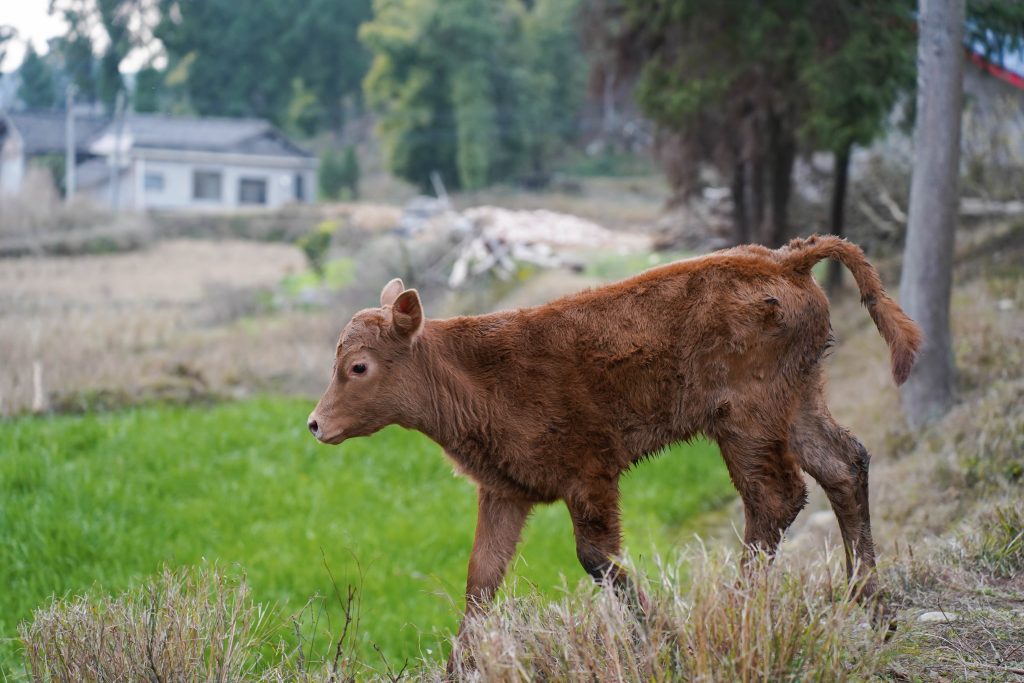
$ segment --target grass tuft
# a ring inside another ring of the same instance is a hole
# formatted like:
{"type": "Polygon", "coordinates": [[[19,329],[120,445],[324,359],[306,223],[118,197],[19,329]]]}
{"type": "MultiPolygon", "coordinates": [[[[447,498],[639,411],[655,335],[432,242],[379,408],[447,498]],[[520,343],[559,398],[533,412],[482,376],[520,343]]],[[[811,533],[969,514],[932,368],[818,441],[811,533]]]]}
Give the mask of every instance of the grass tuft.
{"type": "Polygon", "coordinates": [[[1018,502],[996,507],[982,518],[974,545],[974,557],[995,575],[1006,578],[1012,578],[1024,571],[1024,504],[1018,502]]]}

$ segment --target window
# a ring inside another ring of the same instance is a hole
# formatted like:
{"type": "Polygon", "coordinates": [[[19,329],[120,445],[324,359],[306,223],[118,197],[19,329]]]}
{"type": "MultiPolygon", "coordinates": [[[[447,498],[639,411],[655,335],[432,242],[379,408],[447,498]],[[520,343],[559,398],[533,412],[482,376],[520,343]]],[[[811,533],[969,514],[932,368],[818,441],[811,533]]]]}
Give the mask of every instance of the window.
{"type": "Polygon", "coordinates": [[[257,204],[262,205],[267,203],[267,183],[266,179],[260,178],[241,178],[239,182],[239,203],[244,204],[257,204]]]}
{"type": "Polygon", "coordinates": [[[300,202],[305,200],[304,181],[304,176],[300,173],[296,173],[294,183],[294,198],[300,202]]]}
{"type": "Polygon", "coordinates": [[[162,192],[165,187],[165,179],[163,173],[155,172],[146,172],[144,176],[144,187],[147,192],[162,192]]]}
{"type": "Polygon", "coordinates": [[[193,174],[193,198],[200,200],[209,200],[220,201],[222,194],[222,177],[220,172],[214,171],[195,171],[193,174]]]}

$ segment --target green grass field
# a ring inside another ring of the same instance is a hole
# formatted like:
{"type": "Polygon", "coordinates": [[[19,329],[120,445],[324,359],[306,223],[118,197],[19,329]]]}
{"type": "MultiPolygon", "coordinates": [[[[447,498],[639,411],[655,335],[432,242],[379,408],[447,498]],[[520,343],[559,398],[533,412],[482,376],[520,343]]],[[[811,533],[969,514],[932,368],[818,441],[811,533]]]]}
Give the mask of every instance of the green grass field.
{"type": "MultiPolygon", "coordinates": [[[[296,613],[313,594],[330,595],[334,592],[325,562],[339,583],[360,585],[361,637],[365,648],[376,642],[392,661],[442,655],[441,642],[457,623],[466,565],[476,519],[473,485],[455,475],[438,447],[420,434],[395,428],[333,448],[317,444],[304,429],[309,400],[263,398],[207,407],[152,407],[107,414],[20,419],[0,424],[0,671],[17,669],[16,625],[53,596],[90,590],[114,593],[159,570],[162,565],[179,566],[211,561],[240,566],[252,584],[255,600],[276,605],[281,615],[296,613]]],[[[623,487],[626,550],[643,565],[656,551],[666,555],[693,532],[696,519],[735,496],[715,446],[700,442],[677,448],[628,474],[623,487]]],[[[584,574],[576,562],[571,527],[563,505],[539,508],[527,528],[512,575],[553,595],[564,582],[575,585],[584,574]]]]}

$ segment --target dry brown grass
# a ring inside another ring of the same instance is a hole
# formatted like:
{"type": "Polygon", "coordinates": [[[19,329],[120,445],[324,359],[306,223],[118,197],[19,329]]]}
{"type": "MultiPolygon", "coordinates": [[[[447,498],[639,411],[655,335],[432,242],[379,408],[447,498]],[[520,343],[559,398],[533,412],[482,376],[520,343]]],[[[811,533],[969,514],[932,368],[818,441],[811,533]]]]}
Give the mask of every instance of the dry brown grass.
{"type": "MultiPolygon", "coordinates": [[[[686,561],[690,579],[681,580],[677,564],[642,584],[650,602],[645,613],[612,592],[584,584],[552,604],[533,596],[502,602],[485,618],[471,624],[461,644],[474,654],[460,664],[459,679],[486,681],[699,681],[862,680],[881,670],[887,654],[883,633],[867,626],[871,615],[848,597],[837,572],[785,572],[772,570],[762,558],[742,572],[730,556],[698,554],[686,561]]],[[[72,597],[39,610],[20,630],[30,675],[34,681],[272,681],[276,682],[382,680],[443,681],[444,673],[435,662],[397,670],[391,662],[355,662],[347,654],[358,623],[353,614],[335,629],[337,641],[319,649],[299,639],[298,647],[283,645],[283,623],[265,607],[251,603],[246,583],[209,566],[197,570],[166,571],[139,588],[114,598],[72,597]]],[[[289,620],[300,633],[303,613],[289,620]]]]}
{"type": "Polygon", "coordinates": [[[49,170],[30,167],[23,188],[17,195],[0,195],[0,256],[13,256],[27,254],[80,254],[122,251],[144,247],[154,240],[154,228],[146,216],[132,212],[113,214],[84,197],[76,197],[71,203],[64,203],[53,184],[49,170]]]}
{"type": "Polygon", "coordinates": [[[110,405],[156,397],[188,399],[198,394],[224,395],[267,388],[293,390],[319,385],[323,377],[322,358],[328,357],[337,331],[328,313],[286,313],[269,319],[257,329],[246,322],[286,275],[305,269],[305,260],[298,248],[288,245],[235,241],[176,240],[156,243],[151,249],[128,253],[74,257],[31,257],[0,260],[0,416],[26,411],[33,405],[33,363],[40,365],[46,402],[55,407],[85,407],[91,402],[110,405]]]}
{"type": "Polygon", "coordinates": [[[761,559],[743,571],[729,555],[698,553],[684,560],[688,578],[680,582],[677,566],[641,583],[650,603],[645,614],[619,599],[613,591],[583,588],[550,605],[534,599],[506,603],[468,630],[467,645],[477,665],[462,672],[467,678],[488,681],[679,681],[865,680],[882,667],[884,634],[869,627],[870,614],[848,597],[840,573],[819,570],[777,571],[761,559]]]}

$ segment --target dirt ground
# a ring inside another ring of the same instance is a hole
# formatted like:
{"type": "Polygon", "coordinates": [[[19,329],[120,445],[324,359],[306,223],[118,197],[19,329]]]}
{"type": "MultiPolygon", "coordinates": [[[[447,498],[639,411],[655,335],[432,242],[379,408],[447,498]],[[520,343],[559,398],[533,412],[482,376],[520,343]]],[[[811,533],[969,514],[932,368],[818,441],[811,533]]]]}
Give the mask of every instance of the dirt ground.
{"type": "Polygon", "coordinates": [[[206,394],[246,393],[264,388],[292,390],[314,384],[303,372],[330,350],[334,333],[324,315],[315,313],[262,315],[281,279],[307,268],[303,254],[295,246],[235,240],[180,240],[158,242],[143,251],[91,256],[0,259],[0,415],[12,415],[35,407],[66,409],[115,406],[149,397],[188,398],[206,394]]]}

